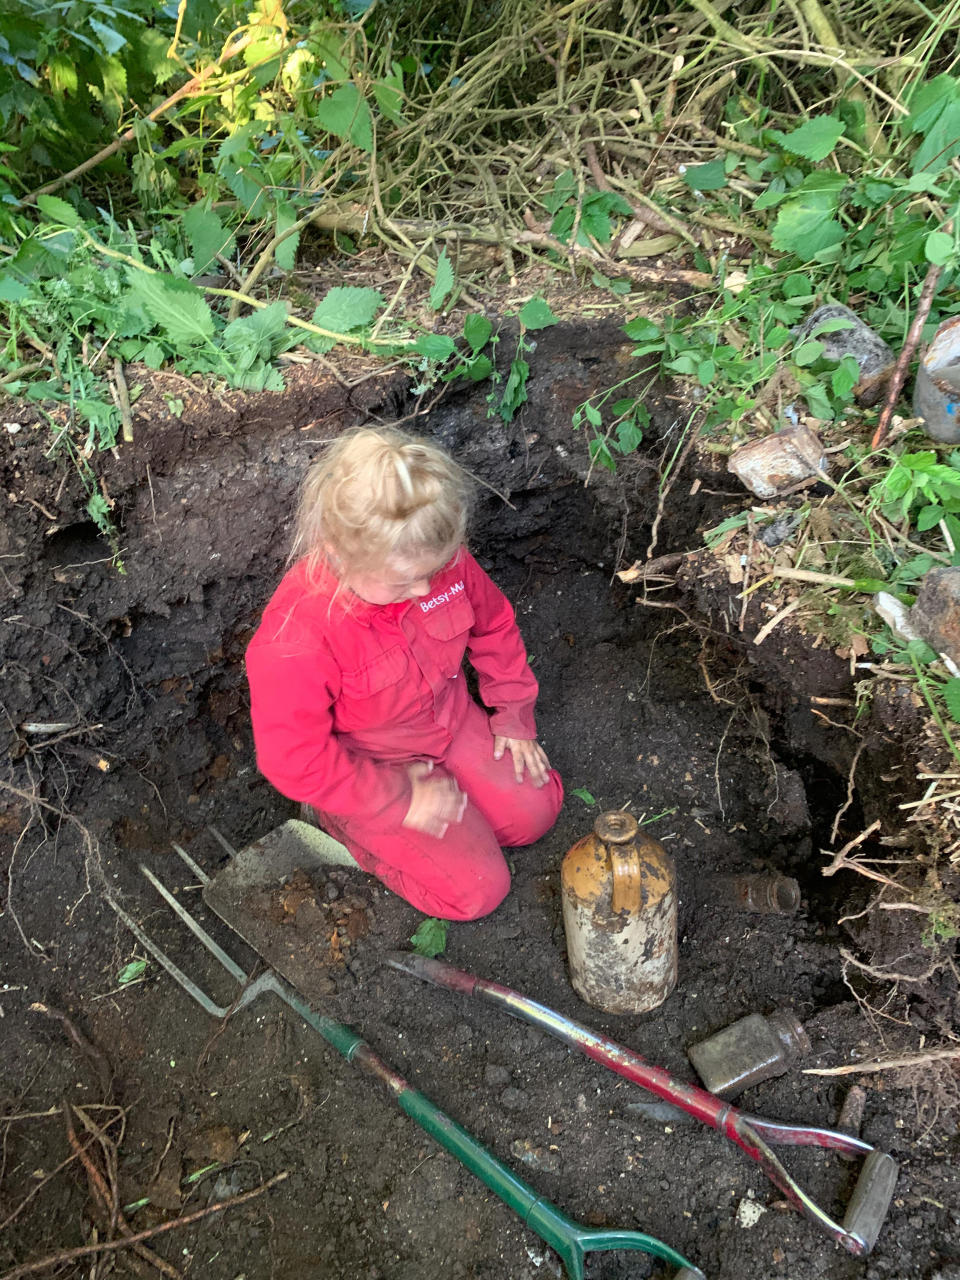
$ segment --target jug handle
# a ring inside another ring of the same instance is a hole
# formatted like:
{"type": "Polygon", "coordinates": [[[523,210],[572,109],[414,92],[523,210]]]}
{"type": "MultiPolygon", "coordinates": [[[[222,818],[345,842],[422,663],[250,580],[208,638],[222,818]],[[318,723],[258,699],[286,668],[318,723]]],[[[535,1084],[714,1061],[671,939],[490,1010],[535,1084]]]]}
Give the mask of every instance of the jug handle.
{"type": "Polygon", "coordinates": [[[613,882],[611,908],[614,913],[624,910],[637,913],[641,905],[642,897],[642,873],[640,857],[635,845],[608,845],[613,875],[613,882]]]}

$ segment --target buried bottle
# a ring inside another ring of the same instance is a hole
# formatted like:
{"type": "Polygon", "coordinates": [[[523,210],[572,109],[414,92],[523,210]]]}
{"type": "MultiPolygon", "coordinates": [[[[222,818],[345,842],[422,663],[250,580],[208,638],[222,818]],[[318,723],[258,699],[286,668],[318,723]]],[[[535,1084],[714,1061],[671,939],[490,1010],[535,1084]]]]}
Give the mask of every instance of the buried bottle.
{"type": "Polygon", "coordinates": [[[792,1010],[783,1009],[764,1017],[755,1013],[741,1019],[704,1041],[691,1047],[687,1055],[708,1091],[727,1099],[733,1098],[750,1086],[784,1074],[793,1064],[810,1051],[811,1045],[806,1030],[792,1010]]]}
{"type": "Polygon", "coordinates": [[[743,873],[718,877],[710,887],[709,898],[712,904],[743,911],[761,913],[793,914],[799,907],[801,898],[799,884],[795,879],[773,873],[743,873]]]}
{"type": "Polygon", "coordinates": [[[564,858],[561,877],[564,924],[572,985],[585,1002],[612,1014],[642,1014],[659,1006],[674,988],[677,977],[677,910],[676,877],[672,860],[659,842],[640,832],[635,817],[615,810],[598,816],[592,833],[573,846],[564,858]]]}

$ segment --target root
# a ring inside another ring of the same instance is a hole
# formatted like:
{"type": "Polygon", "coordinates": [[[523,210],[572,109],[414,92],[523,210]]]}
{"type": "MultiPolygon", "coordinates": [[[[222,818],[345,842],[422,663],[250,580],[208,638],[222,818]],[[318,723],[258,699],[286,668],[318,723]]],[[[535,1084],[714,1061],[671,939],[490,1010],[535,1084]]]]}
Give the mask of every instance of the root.
{"type": "Polygon", "coordinates": [[[960,1062],[960,1046],[904,1055],[873,1062],[861,1062],[833,1068],[811,1068],[803,1069],[802,1074],[830,1077],[857,1074],[875,1073],[883,1071],[925,1066],[935,1062],[952,1060],[960,1062]]]}
{"type": "Polygon", "coordinates": [[[170,1231],[193,1223],[214,1214],[237,1207],[258,1197],[288,1177],[289,1171],[284,1170],[253,1189],[225,1201],[218,1202],[155,1227],[118,1240],[99,1242],[91,1245],[62,1250],[33,1262],[19,1265],[0,1276],[0,1280],[18,1280],[24,1276],[35,1274],[61,1264],[131,1247],[170,1231]]]}

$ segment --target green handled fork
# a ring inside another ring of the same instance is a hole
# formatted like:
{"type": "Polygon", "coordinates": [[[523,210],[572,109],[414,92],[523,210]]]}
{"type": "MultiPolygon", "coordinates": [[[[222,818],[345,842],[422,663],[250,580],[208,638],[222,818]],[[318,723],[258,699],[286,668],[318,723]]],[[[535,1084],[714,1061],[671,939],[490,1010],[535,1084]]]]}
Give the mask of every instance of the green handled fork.
{"type": "MultiPolygon", "coordinates": [[[[109,904],[142,945],[194,1001],[213,1017],[223,1019],[245,1008],[263,995],[274,994],[348,1061],[386,1086],[397,1105],[442,1147],[478,1178],[560,1257],[571,1280],[584,1280],[587,1253],[616,1250],[644,1252],[678,1268],[673,1280],[704,1280],[703,1273],[673,1248],[654,1237],[639,1231],[588,1227],[567,1216],[503,1164],[474,1137],[386,1063],[350,1028],[314,1011],[272,969],[253,979],[231,958],[148,869],[141,865],[142,873],[191,932],[241,986],[240,996],[231,1005],[221,1006],[191,980],[115,901],[109,904]]],[[[211,880],[188,854],[173,845],[205,887],[211,880]]]]}

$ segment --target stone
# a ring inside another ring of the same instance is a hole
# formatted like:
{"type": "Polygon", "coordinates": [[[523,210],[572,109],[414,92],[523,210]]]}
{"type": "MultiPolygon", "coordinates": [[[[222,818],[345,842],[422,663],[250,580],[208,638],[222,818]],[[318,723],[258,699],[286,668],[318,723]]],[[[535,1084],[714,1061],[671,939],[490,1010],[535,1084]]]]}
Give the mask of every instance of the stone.
{"type": "Polygon", "coordinates": [[[484,1071],[484,1083],[488,1086],[494,1088],[500,1088],[509,1084],[511,1077],[511,1073],[506,1067],[496,1064],[488,1064],[484,1071]]]}
{"type": "Polygon", "coordinates": [[[500,1096],[500,1102],[502,1107],[506,1110],[521,1110],[528,1104],[528,1096],[523,1091],[511,1086],[506,1088],[500,1096]]]}
{"type": "Polygon", "coordinates": [[[960,568],[945,567],[930,570],[924,577],[915,603],[910,611],[909,620],[914,630],[955,668],[960,668],[960,568]]]}

